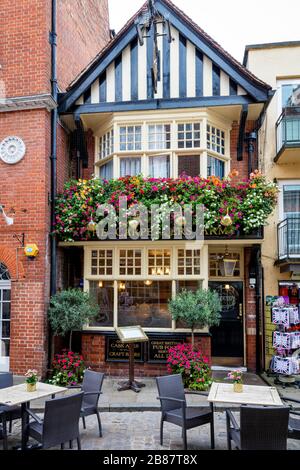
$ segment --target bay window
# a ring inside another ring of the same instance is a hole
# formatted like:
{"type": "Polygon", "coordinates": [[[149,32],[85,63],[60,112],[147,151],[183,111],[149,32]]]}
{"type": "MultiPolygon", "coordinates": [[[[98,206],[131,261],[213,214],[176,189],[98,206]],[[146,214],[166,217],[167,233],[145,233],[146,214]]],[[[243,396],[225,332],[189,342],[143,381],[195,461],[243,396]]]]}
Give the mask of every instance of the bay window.
{"type": "Polygon", "coordinates": [[[135,176],[140,174],[141,172],[141,158],[139,157],[124,157],[120,158],[120,175],[121,177],[128,176],[135,176]]]}
{"type": "Polygon", "coordinates": [[[207,146],[208,150],[211,150],[222,155],[225,155],[225,132],[209,124],[207,126],[207,146]]]}
{"type": "Polygon", "coordinates": [[[168,124],[154,124],[152,125],[148,125],[148,144],[149,150],[162,149],[170,149],[171,145],[171,126],[168,124]]]}
{"type": "Polygon", "coordinates": [[[110,160],[110,161],[100,166],[100,178],[104,179],[109,180],[113,178],[113,160],[110,160]]]}
{"type": "Polygon", "coordinates": [[[112,154],[114,150],[114,130],[112,129],[99,138],[99,158],[102,159],[112,154]]]}
{"type": "Polygon", "coordinates": [[[225,162],[211,156],[208,156],[207,161],[207,176],[215,176],[220,178],[224,178],[225,174],[225,162]]]}
{"type": "Polygon", "coordinates": [[[111,121],[112,128],[99,137],[99,157],[96,163],[96,173],[103,179],[142,175],[155,178],[177,178],[182,175],[196,177],[200,175],[204,177],[215,174],[221,178],[225,175],[225,163],[229,158],[229,147],[226,143],[227,131],[215,125],[204,116],[198,119],[195,112],[190,119],[181,122],[182,113],[178,114],[177,118],[170,112],[170,122],[149,122],[143,117],[140,122],[136,121],[131,124],[129,119],[123,124],[119,115],[111,121]],[[208,154],[208,165],[205,169],[207,157],[206,150],[208,154]]]}
{"type": "Polygon", "coordinates": [[[181,124],[177,124],[177,130],[178,148],[199,148],[200,146],[200,123],[185,123],[181,124]]]}
{"type": "Polygon", "coordinates": [[[182,156],[178,156],[178,176],[185,175],[193,177],[199,176],[200,172],[200,156],[198,155],[184,155],[182,156]]]}
{"type": "Polygon", "coordinates": [[[141,150],[142,146],[142,126],[140,125],[134,125],[130,126],[122,126],[119,128],[120,140],[120,151],[126,151],[141,150]]]}

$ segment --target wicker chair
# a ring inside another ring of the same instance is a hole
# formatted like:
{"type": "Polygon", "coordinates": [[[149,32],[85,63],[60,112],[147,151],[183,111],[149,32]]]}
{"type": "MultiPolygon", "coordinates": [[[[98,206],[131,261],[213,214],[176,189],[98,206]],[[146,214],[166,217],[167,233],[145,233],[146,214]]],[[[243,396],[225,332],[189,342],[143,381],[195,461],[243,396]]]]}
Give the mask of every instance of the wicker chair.
{"type": "Polygon", "coordinates": [[[227,434],[228,449],[231,450],[231,442],[232,440],[237,448],[243,450],[286,450],[287,446],[289,411],[288,407],[260,407],[244,405],[240,407],[240,427],[237,423],[233,414],[230,410],[226,410],[227,434]]]}
{"type": "MultiPolygon", "coordinates": [[[[12,430],[12,421],[17,419],[21,419],[21,407],[16,405],[17,406],[6,407],[6,418],[9,422],[9,431],[11,434],[12,430]]],[[[13,386],[13,374],[10,372],[0,372],[0,389],[7,388],[13,386]]]]}
{"type": "Polygon", "coordinates": [[[83,421],[83,426],[85,430],[86,428],[85,417],[95,414],[97,416],[99,431],[99,436],[102,437],[102,429],[100,415],[98,409],[98,403],[101,392],[103,382],[104,378],[104,374],[93,371],[87,369],[84,373],[84,377],[82,385],[67,387],[70,388],[80,388],[84,394],[81,411],[80,415],[83,421]]]}
{"type": "MultiPolygon", "coordinates": [[[[206,424],[210,424],[211,434],[211,448],[214,449],[214,426],[213,405],[202,407],[187,407],[183,382],[181,374],[168,375],[170,376],[157,377],[156,379],[159,395],[158,399],[161,401],[161,408],[160,443],[163,446],[163,426],[165,421],[176,425],[182,427],[182,436],[185,451],[187,448],[187,430],[193,428],[206,424]]],[[[208,395],[200,392],[186,392],[190,394],[204,395],[208,395]]]]}
{"type": "Polygon", "coordinates": [[[64,447],[64,443],[69,442],[70,449],[72,446],[72,441],[77,439],[77,446],[79,451],[81,448],[79,425],[80,413],[83,396],[83,392],[69,396],[45,401],[45,407],[44,420],[41,419],[29,409],[26,410],[29,415],[34,420],[29,423],[26,430],[27,435],[33,438],[39,442],[39,448],[48,449],[60,445],[62,450],[64,447]]]}
{"type": "Polygon", "coordinates": [[[288,434],[288,438],[300,440],[300,411],[295,411],[293,405],[291,405],[291,403],[295,403],[299,405],[299,410],[300,408],[300,400],[294,398],[288,397],[281,397],[282,401],[284,401],[290,409],[289,417],[288,434]]]}

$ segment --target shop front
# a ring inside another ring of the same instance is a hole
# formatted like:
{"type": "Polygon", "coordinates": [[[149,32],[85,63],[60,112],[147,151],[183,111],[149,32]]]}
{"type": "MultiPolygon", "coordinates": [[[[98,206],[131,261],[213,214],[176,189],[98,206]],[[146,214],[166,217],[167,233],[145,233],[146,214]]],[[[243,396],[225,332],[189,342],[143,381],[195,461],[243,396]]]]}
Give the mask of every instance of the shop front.
{"type": "Polygon", "coordinates": [[[123,375],[126,350],[116,341],[115,330],[117,326],[141,325],[150,339],[148,345],[136,347],[137,373],[150,376],[165,372],[168,347],[176,342],[191,341],[191,332],[183,323],[172,321],[167,302],[183,289],[215,288],[221,296],[223,308],[220,326],[212,331],[196,331],[196,346],[217,365],[246,365],[251,369],[256,369],[257,307],[256,290],[250,288],[250,267],[253,263],[253,246],[261,243],[262,235],[260,230],[274,206],[275,186],[266,182],[260,172],[253,173],[257,165],[251,145],[245,146],[247,132],[255,135],[261,115],[270,99],[271,88],[248,72],[169,0],[155,0],[155,10],[148,10],[147,4],[137,13],[74,81],[59,100],[60,119],[72,134],[71,159],[74,180],[66,183],[64,191],[57,197],[55,230],[62,253],[59,289],[73,286],[83,288],[98,301],[99,315],[82,332],[82,353],[90,366],[112,374],[123,375]],[[136,207],[139,203],[152,214],[153,206],[159,206],[162,212],[177,211],[189,206],[188,212],[172,218],[172,234],[155,238],[150,222],[145,222],[147,237],[143,239],[144,227],[136,207]],[[94,227],[102,221],[105,211],[99,216],[98,208],[107,203],[115,214],[110,224],[119,223],[114,237],[102,238],[94,227]],[[139,228],[137,237],[125,239],[121,235],[123,221],[120,201],[124,196],[128,204],[126,226],[139,228]],[[178,225],[187,226],[190,214],[192,230],[203,227],[204,237],[175,237],[178,225]],[[222,271],[221,264],[226,261],[235,267],[230,272],[222,271]],[[197,210],[201,206],[203,222],[197,223],[197,210]],[[267,194],[262,206],[262,194],[267,194]]]}
{"type": "Polygon", "coordinates": [[[99,313],[91,323],[84,328],[81,337],[81,348],[85,358],[90,366],[103,370],[110,374],[122,375],[128,356],[127,346],[120,343],[115,332],[115,327],[138,325],[142,326],[149,338],[149,342],[144,344],[136,344],[135,355],[137,363],[137,375],[155,375],[166,370],[166,362],[168,355],[168,349],[176,344],[191,341],[191,331],[184,323],[172,321],[167,302],[183,289],[195,291],[200,288],[211,288],[218,292],[222,304],[221,321],[219,326],[206,330],[196,330],[196,345],[209,359],[214,366],[246,366],[251,369],[255,368],[255,329],[256,317],[254,291],[248,287],[249,279],[249,261],[251,257],[251,246],[235,245],[212,245],[207,242],[166,241],[154,242],[118,241],[117,243],[101,242],[88,242],[61,243],[61,249],[65,256],[65,272],[69,273],[74,271],[74,259],[82,260],[82,265],[77,267],[77,278],[71,277],[64,279],[64,287],[84,287],[96,301],[99,307],[99,313]],[[228,258],[234,261],[234,268],[229,276],[224,276],[221,261],[225,253],[228,258]]]}

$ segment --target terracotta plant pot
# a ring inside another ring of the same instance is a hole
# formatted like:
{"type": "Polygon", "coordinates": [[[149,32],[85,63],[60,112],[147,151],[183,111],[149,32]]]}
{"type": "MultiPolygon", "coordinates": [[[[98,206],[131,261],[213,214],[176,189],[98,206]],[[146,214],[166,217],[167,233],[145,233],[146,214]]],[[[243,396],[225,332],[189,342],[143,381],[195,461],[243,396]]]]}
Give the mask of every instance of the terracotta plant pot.
{"type": "Polygon", "coordinates": [[[36,383],[32,384],[30,383],[26,383],[26,388],[27,392],[31,392],[36,391],[37,385],[36,387],[36,383]]]}
{"type": "Polygon", "coordinates": [[[234,383],[233,386],[234,392],[241,393],[243,390],[243,384],[241,383],[234,383]]]}

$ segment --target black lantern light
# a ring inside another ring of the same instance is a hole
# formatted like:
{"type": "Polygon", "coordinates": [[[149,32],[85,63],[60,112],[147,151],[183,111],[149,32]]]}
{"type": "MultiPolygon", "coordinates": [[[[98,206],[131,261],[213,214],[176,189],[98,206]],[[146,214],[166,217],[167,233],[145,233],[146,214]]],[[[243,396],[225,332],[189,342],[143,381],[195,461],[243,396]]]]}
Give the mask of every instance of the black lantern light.
{"type": "Polygon", "coordinates": [[[225,247],[225,251],[224,255],[223,255],[218,258],[219,262],[219,268],[223,277],[232,277],[234,274],[234,272],[238,259],[232,257],[228,251],[228,247],[225,247]]]}

